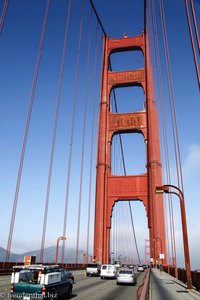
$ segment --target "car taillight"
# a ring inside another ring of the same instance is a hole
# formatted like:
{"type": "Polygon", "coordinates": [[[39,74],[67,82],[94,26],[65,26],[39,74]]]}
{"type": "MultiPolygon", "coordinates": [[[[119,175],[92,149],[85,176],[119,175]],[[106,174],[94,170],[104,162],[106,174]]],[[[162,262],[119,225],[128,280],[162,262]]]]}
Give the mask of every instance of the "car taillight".
{"type": "Polygon", "coordinates": [[[42,294],[45,295],[46,291],[46,289],[43,285],[42,292],[42,294]]]}
{"type": "Polygon", "coordinates": [[[14,286],[12,284],[11,287],[10,292],[12,293],[14,290],[14,286]]]}
{"type": "Polygon", "coordinates": [[[38,274],[38,283],[40,283],[41,279],[42,271],[39,271],[38,274]]]}

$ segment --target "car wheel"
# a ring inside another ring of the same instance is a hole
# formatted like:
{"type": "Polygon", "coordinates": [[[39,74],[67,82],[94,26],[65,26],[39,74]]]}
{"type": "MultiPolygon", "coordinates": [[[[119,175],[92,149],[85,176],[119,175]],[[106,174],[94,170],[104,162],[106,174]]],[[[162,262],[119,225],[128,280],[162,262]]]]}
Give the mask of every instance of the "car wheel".
{"type": "Polygon", "coordinates": [[[71,286],[67,294],[67,298],[70,299],[72,295],[72,286],[71,286]]]}
{"type": "Polygon", "coordinates": [[[55,299],[56,295],[55,289],[52,289],[49,296],[51,297],[46,298],[51,300],[55,299]]]}

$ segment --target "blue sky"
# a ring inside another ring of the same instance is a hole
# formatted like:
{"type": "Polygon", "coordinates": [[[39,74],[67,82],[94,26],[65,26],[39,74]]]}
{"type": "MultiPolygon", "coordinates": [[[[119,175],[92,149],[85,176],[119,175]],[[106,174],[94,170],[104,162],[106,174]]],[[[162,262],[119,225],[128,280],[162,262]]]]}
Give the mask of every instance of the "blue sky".
{"type": "MultiPolygon", "coordinates": [[[[0,158],[0,224],[1,246],[6,247],[22,142],[32,82],[45,6],[45,1],[23,1],[11,0],[3,30],[0,37],[0,139],[1,143],[0,158]]],[[[20,191],[13,239],[12,250],[19,253],[26,250],[38,249],[40,245],[51,141],[58,85],[60,64],[67,11],[67,0],[52,0],[50,9],[44,46],[30,127],[20,191]]],[[[185,13],[184,1],[165,1],[165,8],[168,38],[181,151],[190,248],[192,268],[199,268],[200,228],[198,190],[200,171],[200,146],[199,121],[200,101],[185,13]]],[[[63,215],[69,147],[69,142],[77,49],[81,1],[73,0],[68,39],[56,143],[50,200],[46,242],[46,247],[55,244],[56,238],[62,234],[63,215]]],[[[67,225],[68,247],[75,247],[76,239],[76,222],[80,175],[81,147],[85,90],[86,64],[90,9],[89,1],[85,1],[85,9],[77,101],[77,110],[75,120],[75,135],[73,147],[71,182],[70,187],[68,221],[67,225]]],[[[139,35],[143,30],[143,5],[142,1],[119,1],[93,0],[106,31],[110,37],[121,37],[125,32],[130,36],[139,35]]],[[[96,19],[93,15],[91,58],[89,102],[87,124],[83,184],[83,193],[81,217],[81,248],[85,248],[89,173],[89,163],[92,115],[92,97],[94,90],[94,79],[93,68],[94,64],[96,19]]],[[[144,148],[141,136],[123,137],[126,141],[125,146],[127,173],[145,172],[144,148]]],[[[130,89],[125,91],[116,90],[119,110],[130,111],[143,109],[143,93],[139,90],[130,89]]],[[[144,254],[144,241],[148,236],[147,223],[142,203],[133,202],[132,206],[136,232],[142,258],[144,254]]],[[[125,57],[117,54],[112,59],[113,69],[130,68],[130,61],[134,68],[142,66],[143,60],[141,54],[129,54],[125,57]]],[[[181,226],[178,201],[174,199],[175,213],[175,226],[178,264],[183,265],[181,226]]],[[[95,100],[95,132],[97,132],[97,115],[99,107],[99,93],[102,35],[99,29],[98,35],[97,96],[95,100]]],[[[170,155],[172,183],[176,185],[175,166],[170,119],[167,115],[170,155]]],[[[169,106],[162,42],[160,42],[162,61],[164,95],[167,111],[169,106]]],[[[91,220],[93,215],[94,207],[96,146],[93,155],[92,201],[91,220]]],[[[115,171],[121,173],[120,152],[116,145],[115,171]]],[[[200,3],[195,1],[197,21],[200,22],[200,3]]],[[[155,97],[159,107],[157,85],[155,81],[155,97]]],[[[124,224],[123,217],[120,218],[124,228],[130,228],[130,223],[124,224]]],[[[118,253],[126,255],[126,251],[118,249],[118,253]]],[[[91,228],[90,240],[92,244],[93,229],[91,228]]],[[[158,16],[158,29],[160,38],[160,22],[158,16]]],[[[0,0],[1,11],[5,1],[0,0]]],[[[155,71],[155,61],[152,65],[155,71]]],[[[158,9],[158,0],[155,5],[158,9]]]]}

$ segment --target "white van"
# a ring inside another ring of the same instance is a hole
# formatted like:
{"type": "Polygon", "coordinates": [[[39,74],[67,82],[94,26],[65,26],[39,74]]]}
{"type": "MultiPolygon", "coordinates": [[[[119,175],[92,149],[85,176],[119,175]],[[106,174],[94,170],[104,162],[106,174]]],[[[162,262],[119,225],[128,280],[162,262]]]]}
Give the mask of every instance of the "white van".
{"type": "Polygon", "coordinates": [[[116,278],[117,272],[116,266],[115,265],[107,264],[103,264],[101,267],[101,274],[100,272],[101,279],[106,278],[116,278]]]}

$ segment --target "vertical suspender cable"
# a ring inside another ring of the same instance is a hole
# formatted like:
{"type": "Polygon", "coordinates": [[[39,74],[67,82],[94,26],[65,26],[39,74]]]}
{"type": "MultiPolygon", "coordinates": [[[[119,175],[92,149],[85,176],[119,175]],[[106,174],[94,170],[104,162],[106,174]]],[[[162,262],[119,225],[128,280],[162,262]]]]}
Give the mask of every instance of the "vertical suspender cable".
{"type": "MultiPolygon", "coordinates": [[[[129,206],[129,210],[130,214],[131,222],[133,233],[136,249],[137,254],[139,262],[140,265],[141,263],[141,261],[138,248],[136,236],[135,231],[132,212],[130,201],[128,201],[129,206]]],[[[123,172],[126,177],[126,169],[124,155],[123,147],[122,142],[121,134],[119,134],[120,148],[121,152],[122,162],[123,172]]],[[[115,92],[113,90],[114,101],[116,114],[118,112],[116,96],[115,92]]],[[[110,69],[112,71],[111,61],[109,61],[110,69]]]]}
{"type": "MultiPolygon", "coordinates": [[[[168,143],[166,125],[165,111],[164,104],[163,88],[162,77],[161,67],[160,56],[157,31],[156,16],[155,5],[155,1],[151,1],[152,7],[152,21],[154,33],[154,37],[155,55],[156,59],[157,69],[159,88],[161,106],[162,122],[162,127],[164,139],[164,147],[165,161],[166,167],[165,165],[167,182],[171,183],[170,169],[170,165],[168,147],[168,143]]],[[[172,257],[176,257],[175,248],[174,230],[173,215],[173,211],[171,195],[170,195],[168,203],[169,208],[170,224],[171,239],[172,253],[172,257]]],[[[168,250],[169,252],[169,245],[168,230],[167,231],[167,236],[168,250]]],[[[167,214],[166,217],[166,224],[168,223],[167,218],[167,214]]],[[[168,224],[167,227],[168,228],[168,224]]]]}
{"type": "Polygon", "coordinates": [[[56,106],[56,111],[55,115],[53,131],[50,157],[49,168],[48,177],[46,194],[45,209],[44,214],[43,229],[41,242],[40,257],[40,262],[43,262],[44,250],[45,241],[46,235],[47,220],[49,203],[50,193],[52,175],[53,163],[54,159],[55,145],[57,131],[57,127],[59,111],[60,103],[61,93],[63,78],[64,64],[65,60],[66,52],[67,41],[69,24],[71,8],[71,0],[69,0],[68,5],[68,9],[64,39],[63,45],[61,62],[60,69],[59,81],[58,86],[58,90],[56,106]]]}
{"type": "MultiPolygon", "coordinates": [[[[160,59],[160,55],[158,41],[157,29],[156,20],[155,1],[152,1],[151,4],[152,4],[151,9],[152,13],[152,17],[153,33],[154,31],[153,37],[154,41],[155,55],[157,67],[157,78],[158,82],[161,106],[162,123],[162,127],[164,139],[164,148],[165,160],[166,166],[165,166],[167,174],[166,178],[167,177],[168,178],[168,174],[171,175],[168,172],[169,168],[169,163],[168,148],[168,144],[166,130],[166,120],[164,110],[163,87],[161,73],[162,75],[161,68],[160,59]]],[[[165,213],[166,219],[167,228],[166,232],[167,234],[167,238],[168,252],[169,250],[169,246],[168,231],[168,227],[167,216],[165,213]]],[[[168,182],[168,180],[170,184],[170,182],[169,179],[166,181],[168,182]]],[[[171,243],[172,245],[172,241],[171,239],[171,243]]],[[[172,239],[172,234],[171,237],[172,239]]]]}
{"type": "Polygon", "coordinates": [[[90,219],[91,201],[92,183],[92,179],[93,173],[92,169],[93,161],[93,156],[94,138],[94,130],[95,112],[95,107],[96,93],[97,65],[98,46],[98,24],[97,22],[96,33],[96,40],[95,44],[96,44],[95,54],[94,65],[94,91],[93,95],[92,114],[92,124],[91,139],[90,158],[90,164],[89,183],[89,188],[88,207],[88,212],[87,231],[87,243],[86,250],[87,258],[87,262],[88,264],[89,245],[89,240],[90,232],[89,234],[90,226],[90,219]]]}
{"type": "MultiPolygon", "coordinates": [[[[147,28],[147,15],[148,9],[147,4],[147,0],[144,0],[144,54],[145,74],[145,95],[146,115],[146,120],[148,125],[149,123],[149,92],[147,88],[148,73],[147,70],[147,46],[148,41],[147,28]]],[[[149,209],[149,216],[148,221],[151,228],[151,233],[150,231],[151,236],[150,239],[152,239],[152,237],[155,237],[155,225],[154,227],[155,222],[155,218],[154,213],[155,215],[154,208],[154,197],[152,197],[151,202],[151,206],[150,204],[150,200],[148,205],[149,209]]],[[[151,148],[147,142],[147,173],[151,172],[150,171],[150,166],[151,148]]],[[[148,180],[148,185],[149,195],[154,188],[152,184],[152,180],[148,180]]],[[[147,126],[147,141],[149,138],[149,126],[147,126]]],[[[155,251],[154,249],[154,253],[155,255],[155,251]]]]}
{"type": "MultiPolygon", "coordinates": [[[[80,23],[79,35],[78,48],[76,65],[75,82],[73,100],[72,122],[71,124],[70,139],[69,151],[68,162],[68,167],[67,182],[66,189],[65,208],[65,210],[67,214],[68,201],[71,172],[71,166],[72,154],[74,135],[74,127],[75,121],[76,107],[77,97],[78,81],[79,69],[80,57],[80,53],[82,38],[83,17],[84,15],[84,0],[82,0],[81,16],[80,23]]],[[[65,255],[65,241],[63,241],[62,252],[62,263],[64,263],[65,255]]],[[[66,220],[64,221],[63,230],[63,235],[65,238],[66,234],[66,220]]]]}
{"type": "Polygon", "coordinates": [[[196,37],[198,48],[199,54],[200,52],[200,42],[198,30],[196,19],[195,13],[195,9],[193,0],[190,0],[191,7],[192,11],[193,20],[194,24],[194,26],[196,37]]]}
{"type": "MultiPolygon", "coordinates": [[[[188,5],[188,0],[185,0],[185,5],[187,18],[189,31],[190,35],[190,38],[192,46],[194,60],[196,72],[198,84],[199,86],[199,90],[200,88],[200,73],[199,71],[197,58],[195,46],[191,23],[189,10],[188,5]]],[[[199,40],[198,42],[198,47],[199,45],[199,40]]]]}
{"type": "MultiPolygon", "coordinates": [[[[167,72],[168,86],[170,98],[170,107],[172,119],[172,126],[173,132],[174,146],[176,162],[177,176],[178,186],[184,193],[183,181],[182,170],[180,152],[178,129],[178,127],[176,117],[176,113],[174,97],[172,79],[171,69],[170,62],[170,57],[169,53],[167,37],[166,26],[164,9],[164,5],[163,0],[160,0],[160,10],[162,30],[164,45],[167,72]]],[[[174,244],[175,242],[175,236],[174,238],[174,244]]]]}
{"type": "Polygon", "coordinates": [[[89,32],[88,47],[87,51],[88,51],[87,59],[86,74],[86,90],[84,108],[84,118],[83,122],[82,141],[81,161],[80,176],[80,183],[79,192],[78,211],[78,218],[77,222],[78,222],[77,228],[77,232],[76,251],[76,263],[78,263],[79,244],[80,232],[80,222],[81,214],[82,194],[82,190],[83,172],[84,162],[85,146],[85,142],[86,124],[87,120],[88,102],[88,97],[89,77],[90,58],[91,50],[91,41],[92,21],[92,9],[91,7],[90,19],[89,32]]]}
{"type": "Polygon", "coordinates": [[[170,107],[172,119],[172,123],[173,135],[175,152],[176,164],[177,174],[178,186],[183,190],[182,172],[180,154],[179,140],[178,133],[178,129],[176,117],[176,111],[175,107],[174,94],[172,80],[171,68],[169,51],[168,46],[165,17],[163,0],[160,0],[160,10],[161,20],[163,39],[164,43],[164,47],[166,62],[168,84],[168,86],[170,97],[170,107]]]}
{"type": "Polygon", "coordinates": [[[23,141],[20,160],[17,179],[16,187],[13,206],[10,227],[9,235],[6,254],[5,261],[9,261],[11,245],[12,243],[12,239],[16,212],[18,199],[21,180],[22,173],[25,154],[26,147],[28,136],[29,130],[32,111],[35,93],[38,75],[43,46],[46,29],[47,22],[49,9],[51,0],[47,0],[46,5],[44,18],[43,23],[42,30],[39,47],[38,52],[35,69],[30,98],[29,102],[29,106],[26,123],[23,141]]]}
{"type": "Polygon", "coordinates": [[[0,21],[0,34],[1,34],[3,27],[7,11],[8,10],[9,0],[5,0],[1,16],[0,21]]]}

